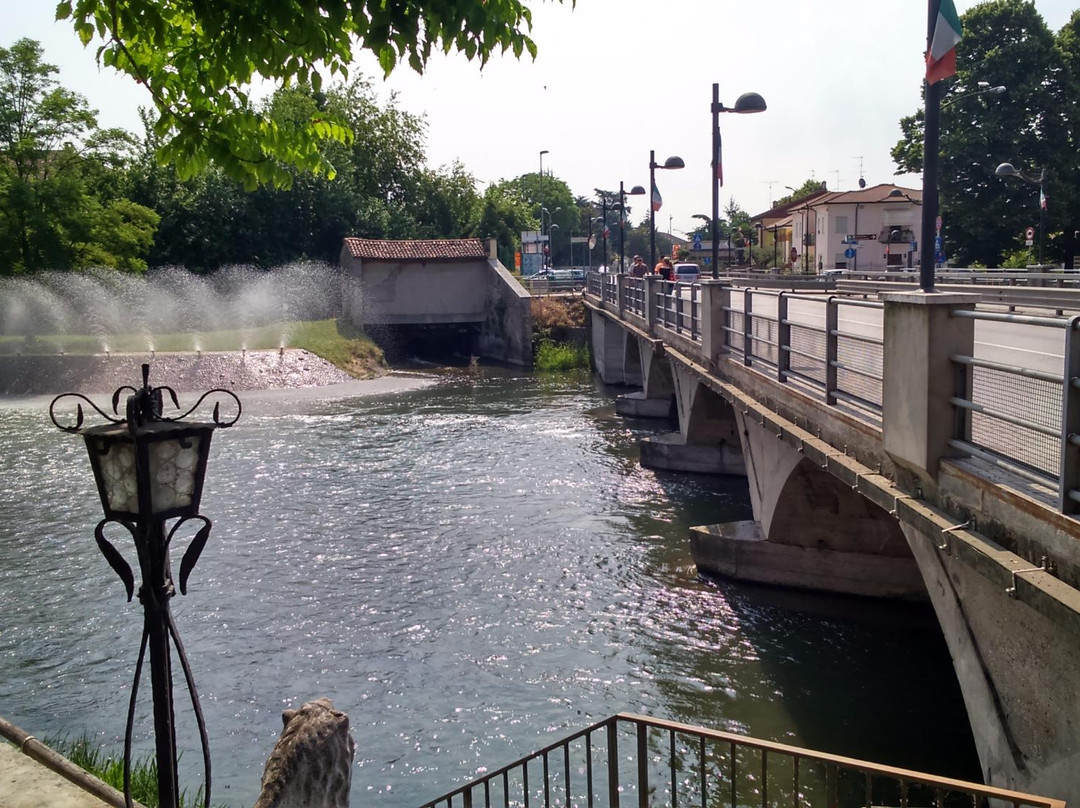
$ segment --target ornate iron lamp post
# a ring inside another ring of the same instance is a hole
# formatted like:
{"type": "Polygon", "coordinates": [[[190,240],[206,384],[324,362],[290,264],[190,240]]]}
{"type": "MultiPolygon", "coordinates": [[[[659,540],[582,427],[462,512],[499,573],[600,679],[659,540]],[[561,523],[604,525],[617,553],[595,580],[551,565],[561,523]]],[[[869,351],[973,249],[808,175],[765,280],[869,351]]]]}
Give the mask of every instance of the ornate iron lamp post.
{"type": "Polygon", "coordinates": [[[144,627],[130,698],[125,740],[124,785],[126,803],[130,806],[130,759],[135,708],[144,657],[149,646],[159,797],[162,808],[176,808],[179,799],[170,642],[174,644],[185,676],[199,730],[205,769],[205,806],[210,805],[210,760],[206,730],[191,671],[168,604],[175,592],[169,558],[170,545],[180,526],[191,519],[202,524],[183,555],[179,573],[180,592],[186,594],[188,578],[208,539],[212,522],[198,513],[213,430],[233,425],[241,415],[241,402],[230,390],[208,390],[189,410],[173,417],[163,416],[163,391],[167,391],[175,410],[180,410],[176,393],[170,388],[149,386],[149,364],[142,365],[143,387],[124,386],[113,392],[111,416],[82,394],[65,392],[50,403],[50,416],[58,429],[84,437],[105,517],[94,530],[98,548],[125,585],[129,602],[136,589],[132,568],[103,532],[110,522],[123,526],[133,537],[142,579],[138,595],[144,611],[144,627]],[[221,399],[214,403],[212,422],[182,422],[214,394],[229,398],[237,410],[231,418],[221,417],[221,399]],[[73,425],[60,422],[71,414],[58,412],[57,404],[71,398],[79,400],[73,425]],[[109,423],[84,429],[84,401],[109,423]],[[130,391],[122,418],[118,407],[124,391],[130,391]],[[179,519],[166,533],[166,521],[179,519]]]}

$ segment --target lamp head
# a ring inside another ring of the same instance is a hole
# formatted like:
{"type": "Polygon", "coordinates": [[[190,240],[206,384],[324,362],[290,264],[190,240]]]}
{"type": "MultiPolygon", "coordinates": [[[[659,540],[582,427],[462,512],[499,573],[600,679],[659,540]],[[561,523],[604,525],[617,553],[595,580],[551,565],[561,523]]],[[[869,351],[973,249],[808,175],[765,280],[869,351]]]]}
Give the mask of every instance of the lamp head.
{"type": "Polygon", "coordinates": [[[645,189],[640,185],[635,185],[631,190],[627,192],[630,195],[645,195],[646,193],[645,189]]]}
{"type": "Polygon", "coordinates": [[[681,169],[685,167],[685,164],[682,158],[677,156],[668,157],[661,168],[666,169],[681,169]]]}
{"type": "Polygon", "coordinates": [[[549,153],[549,150],[545,150],[540,150],[539,154],[541,155],[541,156],[549,153]]]}
{"type": "Polygon", "coordinates": [[[995,170],[995,175],[1000,176],[1018,176],[1020,173],[1011,163],[1005,162],[998,165],[995,170]]]}
{"type": "Polygon", "coordinates": [[[765,111],[767,107],[766,103],[760,94],[753,92],[749,92],[740,95],[731,111],[738,113],[756,113],[765,111]]]}

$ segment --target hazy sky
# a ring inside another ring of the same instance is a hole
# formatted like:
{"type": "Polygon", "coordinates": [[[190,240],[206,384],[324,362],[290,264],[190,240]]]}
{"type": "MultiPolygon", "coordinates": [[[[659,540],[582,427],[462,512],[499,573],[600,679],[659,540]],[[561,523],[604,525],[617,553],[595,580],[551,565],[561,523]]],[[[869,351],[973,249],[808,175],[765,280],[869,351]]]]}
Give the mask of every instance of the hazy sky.
{"type": "MultiPolygon", "coordinates": [[[[423,78],[404,68],[375,85],[383,95],[396,90],[401,107],[427,117],[429,164],[440,167],[458,159],[483,183],[539,170],[539,151],[547,148],[543,167],[568,183],[574,195],[592,196],[595,189],[648,184],[649,150],[661,164],[671,154],[684,158],[685,170],[656,172],[664,204],[657,216],[657,229],[683,232],[698,225],[691,215],[711,212],[710,155],[712,83],[719,83],[721,102],[730,107],[742,92],[757,91],[770,109],[758,115],[721,115],[725,176],[721,205],[732,197],[753,215],[811,176],[827,183],[830,190],[855,188],[861,172],[868,184],[891,182],[920,187],[919,176],[897,176],[889,152],[900,136],[898,120],[919,108],[926,30],[927,0],[665,0],[578,0],[577,7],[527,0],[534,12],[533,37],[540,51],[535,62],[496,56],[483,71],[460,56],[436,57],[423,78]]],[[[93,48],[83,50],[70,26],[52,22],[54,3],[37,0],[0,0],[3,47],[24,35],[42,41],[47,61],[59,65],[61,83],[86,96],[104,124],[138,130],[137,107],[148,102],[144,90],[94,65],[93,48]]],[[[1061,0],[1036,0],[1035,5],[1054,32],[1064,25],[1076,4],[1061,0]]],[[[357,65],[370,76],[379,76],[374,60],[365,57],[357,65]]],[[[647,209],[639,197],[631,215],[636,222],[647,209]]],[[[1010,103],[1007,94],[988,97],[988,103],[1010,103]]],[[[961,14],[975,1],[955,0],[961,14]]]]}

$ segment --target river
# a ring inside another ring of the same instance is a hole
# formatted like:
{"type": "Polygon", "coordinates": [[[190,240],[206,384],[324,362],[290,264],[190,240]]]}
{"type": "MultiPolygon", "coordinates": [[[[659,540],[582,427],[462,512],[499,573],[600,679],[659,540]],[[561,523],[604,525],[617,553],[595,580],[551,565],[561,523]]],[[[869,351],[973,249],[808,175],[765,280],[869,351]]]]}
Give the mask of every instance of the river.
{"type": "MultiPolygon", "coordinates": [[[[439,795],[482,768],[500,765],[596,719],[624,709],[959,777],[979,777],[973,743],[946,647],[928,612],[702,580],[688,555],[688,526],[750,516],[749,498],[743,480],[653,473],[637,463],[636,441],[663,428],[614,416],[613,395],[587,376],[548,376],[484,370],[439,373],[421,387],[366,395],[333,391],[245,394],[242,421],[215,436],[202,512],[215,521],[209,544],[174,610],[195,674],[212,739],[215,805],[251,805],[265,760],[281,728],[281,710],[324,694],[350,715],[357,746],[353,805],[410,806],[439,795]]],[[[142,618],[94,546],[93,527],[101,516],[82,442],[49,423],[46,400],[7,401],[0,413],[0,714],[36,735],[85,732],[119,749],[142,618]]],[[[177,702],[183,785],[193,792],[199,783],[200,755],[186,697],[178,681],[177,702]]],[[[138,746],[149,749],[150,695],[148,679],[139,693],[138,746]]]]}

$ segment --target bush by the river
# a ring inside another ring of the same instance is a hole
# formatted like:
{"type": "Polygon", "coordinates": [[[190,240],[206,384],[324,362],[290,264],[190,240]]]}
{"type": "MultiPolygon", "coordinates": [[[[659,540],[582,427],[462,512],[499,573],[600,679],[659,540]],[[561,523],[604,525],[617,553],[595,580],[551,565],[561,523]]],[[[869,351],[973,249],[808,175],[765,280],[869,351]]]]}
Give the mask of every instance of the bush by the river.
{"type": "Polygon", "coordinates": [[[586,345],[553,342],[545,339],[538,344],[534,361],[534,367],[536,371],[561,372],[578,369],[585,369],[589,367],[589,353],[586,345]]]}

